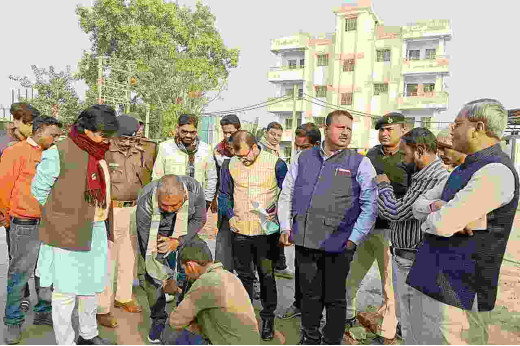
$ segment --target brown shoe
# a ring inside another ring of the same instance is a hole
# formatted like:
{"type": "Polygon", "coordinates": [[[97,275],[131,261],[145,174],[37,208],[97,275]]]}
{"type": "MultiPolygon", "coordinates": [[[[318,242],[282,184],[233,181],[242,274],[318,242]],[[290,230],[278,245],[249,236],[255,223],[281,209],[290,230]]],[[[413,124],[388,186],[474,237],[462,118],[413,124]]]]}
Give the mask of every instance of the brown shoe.
{"type": "Polygon", "coordinates": [[[97,314],[97,320],[98,324],[102,325],[102,326],[110,328],[114,328],[117,327],[118,323],[117,324],[117,319],[110,314],[112,313],[109,313],[105,314],[97,314]]]}
{"type": "Polygon", "coordinates": [[[397,336],[396,336],[392,339],[384,338],[383,344],[386,345],[397,345],[397,336]]]}
{"type": "Polygon", "coordinates": [[[370,331],[375,334],[379,333],[378,332],[379,327],[378,322],[378,321],[383,317],[375,312],[359,312],[357,316],[359,323],[370,331]]]}
{"type": "Polygon", "coordinates": [[[142,307],[138,305],[136,301],[134,300],[132,300],[128,302],[123,303],[116,300],[115,299],[114,307],[117,308],[121,308],[127,312],[133,313],[137,313],[142,312],[142,307]]]}

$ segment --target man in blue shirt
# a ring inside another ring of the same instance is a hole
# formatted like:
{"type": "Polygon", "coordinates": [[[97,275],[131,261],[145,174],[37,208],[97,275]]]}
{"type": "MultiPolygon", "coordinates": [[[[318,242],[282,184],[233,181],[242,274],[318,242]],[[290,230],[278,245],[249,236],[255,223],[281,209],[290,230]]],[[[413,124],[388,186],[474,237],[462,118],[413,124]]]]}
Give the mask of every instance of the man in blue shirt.
{"type": "Polygon", "coordinates": [[[346,310],[346,277],[357,246],[370,231],[377,217],[377,195],[376,172],[369,159],[346,148],[350,145],[353,119],[349,112],[337,110],[331,113],[326,117],[325,141],[318,147],[301,152],[295,159],[284,181],[280,197],[278,214],[281,228],[280,242],[286,246],[295,245],[302,297],[301,344],[340,344],[345,330],[346,310]],[[323,340],[320,330],[320,318],[324,305],[327,310],[327,321],[323,331],[323,340]]]}

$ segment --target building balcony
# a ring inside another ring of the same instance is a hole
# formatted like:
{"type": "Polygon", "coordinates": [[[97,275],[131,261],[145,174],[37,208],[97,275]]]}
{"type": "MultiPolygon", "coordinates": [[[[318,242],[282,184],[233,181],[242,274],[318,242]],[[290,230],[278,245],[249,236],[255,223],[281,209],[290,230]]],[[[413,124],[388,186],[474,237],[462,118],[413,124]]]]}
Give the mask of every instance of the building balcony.
{"type": "Polygon", "coordinates": [[[400,94],[397,100],[397,104],[399,109],[403,110],[424,109],[439,109],[444,110],[448,108],[449,93],[445,92],[427,92],[420,94],[412,95],[400,94]]]}
{"type": "Polygon", "coordinates": [[[271,67],[268,73],[268,81],[276,83],[276,82],[291,81],[304,81],[304,68],[298,65],[296,66],[289,66],[271,67]]]}
{"type": "Polygon", "coordinates": [[[311,38],[310,35],[304,34],[299,34],[291,36],[285,37],[271,40],[271,50],[274,54],[284,50],[302,50],[306,48],[308,44],[308,40],[311,38]]]}
{"type": "Polygon", "coordinates": [[[284,130],[282,133],[281,142],[292,142],[293,140],[293,136],[294,130],[284,130]]]}
{"type": "Polygon", "coordinates": [[[436,73],[449,74],[449,56],[437,56],[432,59],[424,59],[416,60],[404,59],[403,63],[402,72],[404,75],[409,74],[432,73],[436,73]]]}
{"type": "MultiPolygon", "coordinates": [[[[268,102],[276,102],[267,106],[267,111],[270,112],[292,112],[293,110],[293,101],[292,97],[291,97],[286,100],[277,102],[275,101],[280,99],[278,98],[268,98],[268,102]]],[[[304,106],[304,101],[300,98],[296,100],[296,111],[299,112],[303,112],[305,111],[304,106]]]]}
{"type": "Polygon", "coordinates": [[[404,26],[402,29],[402,35],[403,39],[416,39],[436,37],[444,37],[450,39],[452,35],[449,20],[426,20],[424,21],[419,21],[409,26],[404,26]]]}

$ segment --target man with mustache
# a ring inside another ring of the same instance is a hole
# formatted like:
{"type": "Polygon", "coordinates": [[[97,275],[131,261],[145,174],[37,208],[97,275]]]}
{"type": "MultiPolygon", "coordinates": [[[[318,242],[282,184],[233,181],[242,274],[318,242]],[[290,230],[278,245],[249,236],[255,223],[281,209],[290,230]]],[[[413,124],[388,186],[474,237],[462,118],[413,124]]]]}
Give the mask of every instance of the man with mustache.
{"type": "MultiPolygon", "coordinates": [[[[195,115],[189,114],[183,114],[179,116],[177,123],[175,138],[163,142],[159,145],[157,157],[155,161],[152,175],[152,179],[156,180],[167,174],[182,175],[190,176],[201,184],[205,194],[206,204],[206,210],[208,210],[215,197],[218,177],[212,150],[209,145],[201,141],[198,136],[198,119],[195,115]]],[[[174,297],[167,295],[168,302],[173,301],[174,297]]],[[[188,282],[182,278],[183,283],[178,284],[187,286],[188,282]]],[[[177,300],[178,304],[182,299],[182,293],[177,300]]]]}
{"type": "Polygon", "coordinates": [[[500,141],[507,126],[508,114],[500,102],[493,99],[478,99],[464,105],[457,115],[451,130],[454,149],[467,155],[463,164],[454,169],[445,184],[440,184],[423,194],[414,204],[413,211],[416,218],[424,221],[421,228],[424,233],[424,240],[419,248],[406,283],[414,288],[410,303],[411,307],[412,335],[418,344],[488,344],[488,333],[489,313],[495,307],[500,269],[517,210],[519,195],[519,181],[518,174],[510,158],[501,149],[500,141]]]}
{"type": "MultiPolygon", "coordinates": [[[[351,326],[356,325],[357,294],[359,286],[376,259],[377,260],[381,281],[384,301],[377,314],[366,312],[359,312],[367,319],[375,320],[379,315],[383,316],[383,322],[380,332],[385,341],[393,343],[397,332],[396,306],[392,287],[391,270],[391,258],[388,239],[389,225],[388,221],[378,217],[374,227],[359,248],[349,274],[347,288],[347,324],[351,326]]],[[[401,113],[391,112],[382,117],[376,124],[375,129],[379,131],[379,140],[380,144],[369,150],[366,156],[372,163],[378,175],[386,174],[391,182],[396,198],[404,197],[408,187],[408,168],[402,163],[403,153],[399,148],[401,137],[405,131],[405,118],[401,113]]]]}
{"type": "Polygon", "coordinates": [[[278,214],[281,226],[280,243],[285,246],[295,245],[296,262],[299,268],[299,278],[302,295],[301,344],[341,344],[345,331],[346,309],[346,280],[357,246],[370,231],[377,217],[377,196],[376,173],[369,159],[348,148],[351,140],[353,117],[349,112],[340,110],[329,113],[326,119],[325,141],[318,147],[302,151],[294,160],[284,182],[280,197],[278,214]],[[322,334],[320,330],[321,317],[324,306],[326,310],[326,323],[322,334]]]}
{"type": "Polygon", "coordinates": [[[262,219],[253,209],[262,208],[271,214],[277,209],[278,195],[287,171],[287,165],[276,156],[267,152],[260,147],[252,134],[245,131],[238,131],[233,136],[233,147],[235,156],[222,167],[221,175],[222,179],[221,189],[219,195],[219,203],[224,213],[229,219],[230,228],[234,232],[233,249],[235,260],[235,269],[250,297],[253,301],[254,263],[260,277],[262,308],[260,313],[261,319],[261,336],[263,340],[271,340],[274,336],[274,314],[277,304],[277,295],[274,271],[274,263],[279,257],[278,233],[280,228],[275,226],[273,230],[262,224],[262,219]]]}

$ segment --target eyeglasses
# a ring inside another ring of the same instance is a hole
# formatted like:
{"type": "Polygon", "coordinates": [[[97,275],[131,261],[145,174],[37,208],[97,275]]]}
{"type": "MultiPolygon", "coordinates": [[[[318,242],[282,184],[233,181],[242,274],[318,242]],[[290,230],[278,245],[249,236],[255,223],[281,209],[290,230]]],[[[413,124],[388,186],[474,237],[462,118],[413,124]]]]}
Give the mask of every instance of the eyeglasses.
{"type": "Polygon", "coordinates": [[[250,149],[246,155],[235,155],[237,158],[241,160],[242,159],[247,157],[251,153],[252,149],[251,147],[250,149]]]}

